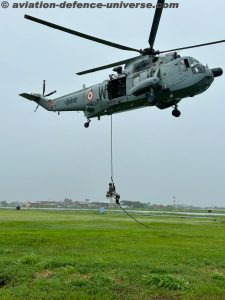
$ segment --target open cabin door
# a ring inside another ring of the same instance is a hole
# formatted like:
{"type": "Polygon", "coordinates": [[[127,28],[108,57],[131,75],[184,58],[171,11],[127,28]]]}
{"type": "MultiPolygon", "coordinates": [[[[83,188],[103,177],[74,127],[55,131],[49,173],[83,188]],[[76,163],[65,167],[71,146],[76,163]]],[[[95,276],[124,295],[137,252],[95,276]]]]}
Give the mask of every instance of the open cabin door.
{"type": "Polygon", "coordinates": [[[110,100],[112,99],[121,97],[126,96],[126,76],[121,76],[123,77],[113,78],[108,81],[107,91],[108,89],[108,97],[110,100]]]}

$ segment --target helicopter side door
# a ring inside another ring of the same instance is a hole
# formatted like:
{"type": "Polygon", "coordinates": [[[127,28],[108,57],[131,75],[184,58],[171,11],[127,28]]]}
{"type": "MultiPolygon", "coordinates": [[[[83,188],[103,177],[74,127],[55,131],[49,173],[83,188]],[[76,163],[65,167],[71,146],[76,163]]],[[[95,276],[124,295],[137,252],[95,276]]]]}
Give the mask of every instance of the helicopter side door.
{"type": "Polygon", "coordinates": [[[187,58],[181,58],[179,62],[179,75],[180,79],[184,81],[188,78],[189,78],[191,74],[191,70],[189,62],[187,58]]]}
{"type": "Polygon", "coordinates": [[[161,86],[165,89],[169,88],[170,89],[179,82],[179,66],[178,61],[174,61],[169,63],[161,65],[160,68],[161,86]]]}
{"type": "Polygon", "coordinates": [[[181,58],[181,59],[173,61],[160,67],[161,71],[161,74],[162,84],[164,88],[168,88],[172,90],[180,89],[184,87],[192,76],[192,73],[188,59],[184,58],[181,58]]]}
{"type": "Polygon", "coordinates": [[[108,81],[107,92],[108,90],[108,96],[109,100],[110,100],[121,97],[126,96],[126,76],[118,76],[120,77],[112,78],[108,81]]]}

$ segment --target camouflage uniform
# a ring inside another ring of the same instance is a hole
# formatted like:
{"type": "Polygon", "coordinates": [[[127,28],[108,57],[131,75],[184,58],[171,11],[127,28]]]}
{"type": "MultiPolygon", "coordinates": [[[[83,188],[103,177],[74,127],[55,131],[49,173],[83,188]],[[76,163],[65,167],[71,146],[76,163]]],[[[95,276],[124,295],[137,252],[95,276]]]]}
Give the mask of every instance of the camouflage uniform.
{"type": "Polygon", "coordinates": [[[107,198],[115,198],[117,204],[119,204],[120,195],[117,193],[116,192],[115,186],[114,183],[109,183],[109,188],[106,195],[107,198]]]}

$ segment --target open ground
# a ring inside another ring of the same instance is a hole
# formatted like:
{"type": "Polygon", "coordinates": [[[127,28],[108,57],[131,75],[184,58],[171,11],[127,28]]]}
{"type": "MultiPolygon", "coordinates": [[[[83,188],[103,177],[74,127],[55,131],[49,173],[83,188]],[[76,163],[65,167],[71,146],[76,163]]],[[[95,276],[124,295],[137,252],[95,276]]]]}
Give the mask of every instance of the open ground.
{"type": "Polygon", "coordinates": [[[219,216],[204,217],[173,215],[158,216],[136,214],[137,218],[151,227],[149,230],[135,223],[125,215],[118,212],[108,212],[104,214],[94,211],[75,211],[7,210],[1,209],[0,217],[0,299],[39,299],[171,299],[225,299],[225,217],[219,216]]]}

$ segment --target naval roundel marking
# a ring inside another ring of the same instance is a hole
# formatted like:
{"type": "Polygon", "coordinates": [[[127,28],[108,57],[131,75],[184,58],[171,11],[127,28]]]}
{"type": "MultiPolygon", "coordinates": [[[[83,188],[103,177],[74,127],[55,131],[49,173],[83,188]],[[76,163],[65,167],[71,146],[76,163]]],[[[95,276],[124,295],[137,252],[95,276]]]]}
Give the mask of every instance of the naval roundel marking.
{"type": "Polygon", "coordinates": [[[49,109],[53,109],[54,105],[54,102],[52,100],[48,100],[47,104],[49,109]]]}
{"type": "Polygon", "coordinates": [[[90,103],[93,99],[93,97],[94,95],[92,90],[91,89],[88,93],[87,98],[90,103]]]}

